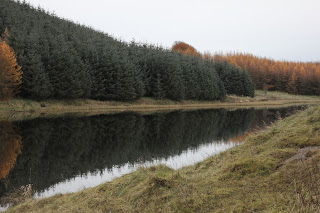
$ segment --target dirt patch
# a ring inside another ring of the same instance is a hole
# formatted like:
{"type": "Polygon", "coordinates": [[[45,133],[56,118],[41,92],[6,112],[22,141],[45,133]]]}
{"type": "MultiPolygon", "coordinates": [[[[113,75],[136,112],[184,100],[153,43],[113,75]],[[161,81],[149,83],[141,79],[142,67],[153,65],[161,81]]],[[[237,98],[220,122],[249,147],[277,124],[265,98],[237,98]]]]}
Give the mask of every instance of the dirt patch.
{"type": "Polygon", "coordinates": [[[298,149],[298,153],[290,158],[281,163],[283,165],[287,164],[293,161],[299,160],[302,161],[309,159],[311,156],[311,151],[315,150],[319,150],[320,148],[320,146],[314,146],[312,147],[306,147],[299,150],[298,149]]]}

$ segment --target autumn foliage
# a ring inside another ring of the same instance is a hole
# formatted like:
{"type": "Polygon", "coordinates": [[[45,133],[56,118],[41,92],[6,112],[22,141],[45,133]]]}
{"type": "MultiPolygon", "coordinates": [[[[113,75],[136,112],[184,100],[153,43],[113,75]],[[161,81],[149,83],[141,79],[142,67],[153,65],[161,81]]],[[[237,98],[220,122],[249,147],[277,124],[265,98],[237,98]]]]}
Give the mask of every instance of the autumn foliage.
{"type": "Polygon", "coordinates": [[[13,168],[17,159],[18,155],[21,154],[22,143],[21,142],[21,136],[16,133],[16,130],[12,123],[7,121],[0,121],[0,179],[6,178],[6,177],[13,168]]]}
{"type": "Polygon", "coordinates": [[[21,68],[17,63],[17,62],[14,50],[3,40],[1,38],[0,43],[0,100],[6,100],[11,98],[19,92],[19,88],[22,82],[21,77],[22,73],[21,68]]]}
{"type": "Polygon", "coordinates": [[[200,55],[195,48],[190,45],[183,42],[175,42],[175,43],[172,47],[172,49],[173,51],[181,53],[192,56],[200,56],[200,55]]]}
{"type": "Polygon", "coordinates": [[[287,92],[292,94],[315,95],[320,95],[320,63],[305,63],[299,62],[277,61],[264,58],[257,57],[250,54],[236,53],[234,54],[220,55],[216,55],[213,57],[217,60],[226,60],[231,63],[242,69],[246,69],[250,74],[255,84],[257,89],[272,90],[287,92]]]}

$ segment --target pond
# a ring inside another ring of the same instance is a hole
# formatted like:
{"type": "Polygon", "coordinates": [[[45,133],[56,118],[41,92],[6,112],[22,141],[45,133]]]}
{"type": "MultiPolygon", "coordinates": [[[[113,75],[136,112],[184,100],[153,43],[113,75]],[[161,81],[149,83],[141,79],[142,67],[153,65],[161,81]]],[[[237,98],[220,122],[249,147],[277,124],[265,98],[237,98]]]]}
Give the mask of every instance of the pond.
{"type": "Polygon", "coordinates": [[[176,111],[164,113],[143,114],[128,112],[124,113],[89,116],[84,117],[74,116],[67,116],[55,118],[40,118],[15,122],[0,121],[0,196],[5,197],[8,192],[31,183],[35,192],[35,198],[49,197],[61,193],[76,192],[85,188],[93,187],[135,170],[141,166],[147,167],[153,165],[164,164],[175,169],[194,164],[203,160],[208,157],[241,144],[246,137],[254,132],[262,129],[277,119],[286,117],[302,107],[290,107],[277,109],[239,109],[235,110],[217,109],[190,111],[176,111]]]}

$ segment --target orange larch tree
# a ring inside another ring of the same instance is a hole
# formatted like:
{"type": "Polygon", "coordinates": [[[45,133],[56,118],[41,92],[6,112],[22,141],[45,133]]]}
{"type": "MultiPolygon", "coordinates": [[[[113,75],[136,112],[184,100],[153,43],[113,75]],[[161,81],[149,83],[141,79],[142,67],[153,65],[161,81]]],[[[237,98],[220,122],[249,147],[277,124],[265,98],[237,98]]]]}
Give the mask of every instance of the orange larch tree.
{"type": "Polygon", "coordinates": [[[200,55],[196,49],[190,45],[183,42],[175,42],[175,43],[172,48],[173,51],[181,53],[192,56],[200,56],[200,55]]]}
{"type": "Polygon", "coordinates": [[[251,54],[237,53],[231,53],[227,54],[223,54],[215,55],[214,59],[225,60],[232,64],[233,64],[242,69],[246,69],[250,74],[256,86],[256,89],[275,90],[297,94],[312,95],[320,95],[320,86],[319,82],[320,76],[320,64],[307,62],[308,63],[281,61],[277,61],[270,59],[255,56],[251,54]]]}
{"type": "Polygon", "coordinates": [[[19,93],[20,86],[22,82],[22,73],[21,68],[18,64],[16,58],[14,50],[4,41],[0,40],[0,100],[7,100],[11,98],[18,93],[19,93]]]}
{"type": "Polygon", "coordinates": [[[291,76],[287,85],[287,92],[293,94],[297,94],[298,88],[298,75],[294,72],[291,76]]]}

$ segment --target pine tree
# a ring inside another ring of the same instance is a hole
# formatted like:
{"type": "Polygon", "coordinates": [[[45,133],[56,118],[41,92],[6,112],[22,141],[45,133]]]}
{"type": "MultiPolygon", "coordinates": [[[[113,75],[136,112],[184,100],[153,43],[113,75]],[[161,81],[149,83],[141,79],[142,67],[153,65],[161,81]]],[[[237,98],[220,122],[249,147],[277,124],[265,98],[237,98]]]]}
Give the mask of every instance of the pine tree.
{"type": "Polygon", "coordinates": [[[105,95],[106,91],[105,93],[106,86],[105,88],[106,80],[106,73],[108,70],[108,64],[106,63],[110,63],[110,61],[108,57],[104,54],[100,53],[100,56],[97,55],[93,57],[91,63],[93,63],[93,66],[91,67],[92,71],[91,73],[92,77],[91,97],[95,99],[102,100],[106,99],[105,95]]]}
{"type": "Polygon", "coordinates": [[[83,79],[81,75],[85,72],[85,68],[82,62],[79,57],[72,48],[67,49],[66,44],[61,43],[61,50],[57,49],[59,45],[55,47],[55,50],[52,55],[51,62],[52,66],[50,68],[50,79],[54,90],[55,98],[64,99],[82,98],[84,94],[83,87],[84,85],[82,81],[83,79]]]}
{"type": "Polygon", "coordinates": [[[184,99],[185,95],[185,90],[183,81],[183,77],[181,67],[178,60],[175,56],[176,55],[167,55],[163,60],[161,63],[163,65],[161,73],[162,74],[166,98],[174,100],[179,100],[184,99]]]}
{"type": "Polygon", "coordinates": [[[23,92],[27,98],[28,97],[35,99],[39,99],[41,100],[49,98],[52,94],[53,89],[48,75],[45,71],[43,66],[41,63],[40,57],[34,53],[30,55],[29,54],[27,59],[24,60],[28,61],[25,64],[25,70],[26,70],[23,74],[23,82],[22,86],[23,92]]]}
{"type": "Polygon", "coordinates": [[[241,74],[242,76],[243,82],[242,87],[243,85],[244,89],[243,95],[251,97],[254,97],[255,93],[255,89],[254,84],[251,78],[250,77],[249,73],[245,70],[242,70],[241,74]]]}

